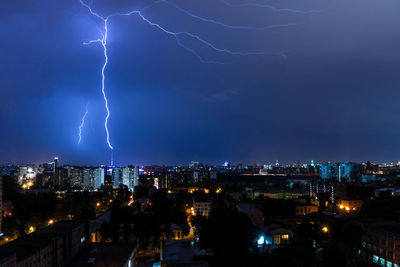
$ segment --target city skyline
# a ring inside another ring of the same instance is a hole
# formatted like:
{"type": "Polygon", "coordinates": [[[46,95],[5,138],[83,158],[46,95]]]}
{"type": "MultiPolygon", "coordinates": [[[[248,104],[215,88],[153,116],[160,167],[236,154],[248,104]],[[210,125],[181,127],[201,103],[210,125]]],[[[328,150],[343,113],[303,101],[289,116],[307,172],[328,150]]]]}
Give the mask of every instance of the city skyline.
{"type": "MultiPolygon", "coordinates": [[[[167,167],[189,167],[193,164],[199,164],[210,167],[235,167],[240,166],[247,167],[258,166],[256,167],[275,166],[287,167],[294,166],[298,166],[330,164],[350,163],[365,164],[369,163],[384,166],[400,166],[400,160],[396,161],[385,161],[379,162],[367,160],[365,161],[356,161],[342,160],[334,161],[330,160],[322,161],[312,159],[307,161],[300,161],[286,162],[278,160],[270,160],[247,162],[237,161],[239,162],[223,161],[215,163],[196,161],[192,161],[173,163],[156,163],[152,162],[148,163],[132,162],[125,162],[123,163],[113,162],[113,165],[108,163],[92,164],[74,164],[70,162],[64,162],[57,157],[56,156],[59,166],[68,166],[82,168],[86,167],[91,168],[95,168],[100,167],[104,168],[109,167],[116,167],[120,168],[125,167],[148,167],[152,166],[167,167]]],[[[0,167],[15,166],[21,167],[26,166],[41,166],[52,162],[55,160],[50,159],[38,162],[29,161],[31,162],[9,163],[0,163],[0,167]]]]}
{"type": "MultiPolygon", "coordinates": [[[[112,112],[109,123],[114,147],[114,159],[122,165],[136,162],[141,165],[152,164],[182,164],[191,160],[219,164],[224,161],[249,163],[277,159],[288,163],[313,159],[319,161],[398,162],[398,128],[396,121],[399,78],[395,70],[399,67],[397,49],[400,39],[396,31],[400,22],[396,13],[400,3],[388,0],[384,5],[373,1],[338,2],[332,3],[309,0],[303,2],[289,1],[277,4],[276,10],[270,8],[238,7],[239,2],[207,1],[201,7],[194,2],[161,3],[145,13],[146,17],[171,30],[193,32],[222,47],[240,51],[285,51],[286,58],[272,55],[235,56],[218,53],[183,37],[184,44],[209,60],[225,61],[229,64],[206,64],[178,45],[175,39],[137,17],[114,17],[110,22],[109,50],[110,60],[107,72],[107,86],[112,112]],[[189,14],[221,21],[224,25],[199,20],[189,14]],[[226,26],[243,25],[244,29],[233,29],[226,26]],[[276,25],[281,27],[253,30],[276,25]]],[[[0,12],[1,32],[6,37],[0,45],[0,50],[5,51],[4,64],[0,67],[2,91],[0,102],[0,123],[3,129],[0,134],[0,163],[11,164],[31,162],[40,163],[56,154],[70,164],[108,164],[111,154],[105,142],[104,122],[105,114],[99,74],[104,59],[100,47],[84,46],[83,42],[98,38],[101,25],[78,1],[63,3],[41,0],[36,3],[15,2],[6,4],[0,12]],[[78,133],[88,102],[90,103],[82,133],[82,140],[78,146],[78,133]]],[[[105,5],[103,1],[93,1],[93,8],[103,15],[139,9],[147,5],[148,0],[133,4],[128,1],[105,5]]]]}
{"type": "Polygon", "coordinates": [[[288,266],[333,267],[400,267],[400,126],[398,122],[400,90],[400,31],[400,0],[281,0],[77,0],[65,1],[43,0],[14,0],[4,2],[0,9],[0,206],[0,266],[91,266],[152,267],[183,266],[210,267],[288,266]]]}

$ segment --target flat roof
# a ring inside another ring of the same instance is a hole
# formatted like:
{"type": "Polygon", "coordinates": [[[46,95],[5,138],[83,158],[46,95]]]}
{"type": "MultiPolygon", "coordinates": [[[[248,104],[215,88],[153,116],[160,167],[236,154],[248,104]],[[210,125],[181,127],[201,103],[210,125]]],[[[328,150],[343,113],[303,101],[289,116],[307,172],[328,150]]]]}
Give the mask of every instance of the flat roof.
{"type": "Polygon", "coordinates": [[[0,260],[10,254],[6,251],[14,251],[16,254],[17,261],[23,259],[32,254],[39,248],[41,248],[51,244],[52,240],[59,235],[69,232],[85,224],[83,221],[62,221],[54,223],[54,224],[38,230],[30,234],[25,235],[10,242],[1,246],[0,247],[0,260]]]}
{"type": "Polygon", "coordinates": [[[85,250],[67,265],[67,267],[85,266],[104,267],[119,267],[123,266],[127,263],[130,258],[136,247],[136,243],[91,243],[85,250]]]}
{"type": "Polygon", "coordinates": [[[245,213],[262,213],[262,211],[255,207],[251,204],[243,203],[241,203],[236,206],[240,209],[239,210],[245,213]]]}

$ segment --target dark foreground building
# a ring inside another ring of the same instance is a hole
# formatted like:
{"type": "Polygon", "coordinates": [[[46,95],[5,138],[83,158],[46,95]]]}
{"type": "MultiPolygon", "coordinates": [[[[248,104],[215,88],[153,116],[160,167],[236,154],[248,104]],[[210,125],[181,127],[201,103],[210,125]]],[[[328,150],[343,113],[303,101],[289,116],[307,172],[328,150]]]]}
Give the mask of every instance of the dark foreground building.
{"type": "Polygon", "coordinates": [[[88,240],[88,225],[86,222],[76,221],[62,221],[50,226],[39,230],[35,232],[17,239],[0,247],[0,266],[9,266],[11,267],[16,266],[20,267],[27,266],[35,266],[39,267],[43,266],[60,266],[64,265],[81,252],[83,251],[87,244],[88,240]]]}
{"type": "Polygon", "coordinates": [[[373,262],[382,266],[393,267],[400,267],[400,223],[394,222],[376,219],[377,220],[366,220],[362,221],[362,226],[364,231],[363,244],[362,242],[363,249],[363,253],[366,258],[373,261],[373,262]]]}

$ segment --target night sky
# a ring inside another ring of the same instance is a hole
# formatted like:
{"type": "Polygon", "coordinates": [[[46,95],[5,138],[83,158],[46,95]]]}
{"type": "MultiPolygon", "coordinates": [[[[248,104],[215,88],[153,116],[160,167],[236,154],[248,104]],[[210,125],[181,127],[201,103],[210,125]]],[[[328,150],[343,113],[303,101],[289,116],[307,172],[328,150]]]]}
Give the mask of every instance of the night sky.
{"type": "MultiPolygon", "coordinates": [[[[194,14],[229,24],[261,27],[279,24],[296,24],[291,26],[262,30],[230,29],[197,20],[164,3],[160,3],[143,12],[147,18],[173,31],[191,31],[221,48],[249,52],[261,51],[284,52],[288,56],[264,55],[234,56],[214,51],[194,40],[182,36],[182,42],[208,60],[221,61],[228,64],[206,64],[178,45],[173,37],[147,24],[137,16],[114,17],[109,21],[108,52],[110,61],[106,71],[106,90],[109,97],[111,113],[109,125],[116,164],[187,164],[193,160],[214,164],[224,162],[262,163],[278,160],[283,163],[318,161],[362,161],[387,162],[400,160],[400,14],[400,0],[288,0],[276,1],[260,0],[252,3],[267,3],[280,8],[322,11],[309,13],[275,12],[270,9],[251,6],[229,6],[218,0],[169,0],[194,14]]],[[[104,164],[110,161],[110,153],[105,140],[104,119],[106,114],[101,93],[101,69],[104,59],[100,44],[85,46],[83,42],[100,37],[101,21],[91,16],[78,0],[59,1],[49,0],[3,0],[0,10],[0,163],[41,163],[59,155],[62,164],[104,164]],[[83,131],[82,141],[78,146],[78,128],[87,102],[89,111],[83,131]]],[[[152,1],[122,0],[93,0],[92,8],[103,15],[137,9],[148,5],[152,1]]],[[[235,5],[251,0],[226,0],[235,5]]]]}

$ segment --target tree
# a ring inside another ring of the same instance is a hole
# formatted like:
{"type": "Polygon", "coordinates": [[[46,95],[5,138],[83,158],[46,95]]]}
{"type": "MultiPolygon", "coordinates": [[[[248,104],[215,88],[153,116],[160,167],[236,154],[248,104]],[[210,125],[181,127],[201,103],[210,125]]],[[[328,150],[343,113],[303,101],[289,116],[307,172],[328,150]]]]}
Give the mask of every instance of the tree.
{"type": "Polygon", "coordinates": [[[203,248],[209,248],[213,251],[217,265],[239,266],[244,258],[248,254],[248,249],[252,244],[255,239],[255,230],[252,226],[250,219],[244,214],[233,208],[229,208],[220,201],[217,200],[214,204],[208,218],[205,220],[201,217],[195,219],[195,223],[199,224],[200,246],[203,248]]]}
{"type": "Polygon", "coordinates": [[[143,197],[148,197],[148,188],[144,186],[140,185],[138,186],[136,186],[134,191],[135,199],[136,200],[143,197]]]}
{"type": "Polygon", "coordinates": [[[154,214],[148,213],[139,213],[136,218],[134,227],[133,232],[138,241],[140,249],[147,249],[149,246],[158,247],[161,234],[161,224],[158,218],[154,214]]]}
{"type": "Polygon", "coordinates": [[[94,209],[93,205],[87,204],[82,208],[80,214],[76,217],[79,219],[92,220],[96,219],[96,215],[95,208],[94,209]]]}
{"type": "Polygon", "coordinates": [[[331,240],[323,248],[323,264],[325,267],[350,266],[350,256],[346,247],[343,243],[331,240]]]}

